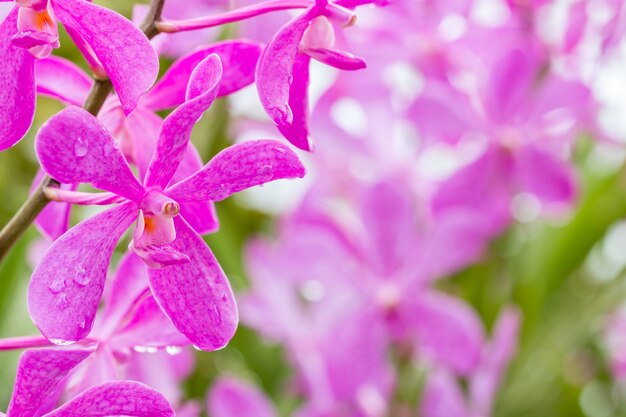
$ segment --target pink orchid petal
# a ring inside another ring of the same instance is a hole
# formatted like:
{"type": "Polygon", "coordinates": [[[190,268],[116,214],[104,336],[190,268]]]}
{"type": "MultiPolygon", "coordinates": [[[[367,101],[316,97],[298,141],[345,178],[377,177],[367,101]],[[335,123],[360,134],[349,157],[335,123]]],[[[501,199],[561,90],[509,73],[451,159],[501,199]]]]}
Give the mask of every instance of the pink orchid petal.
{"type": "Polygon", "coordinates": [[[36,139],[36,150],[43,168],[51,176],[60,182],[68,184],[77,183],[91,183],[94,187],[106,190],[135,201],[139,201],[143,196],[144,190],[131,171],[120,149],[119,143],[115,140],[96,118],[83,109],[76,107],[70,107],[63,110],[45,123],[40,130],[36,139]]]}
{"type": "Polygon", "coordinates": [[[142,100],[142,104],[152,110],[161,110],[174,107],[184,103],[187,84],[195,67],[204,59],[214,53],[218,55],[222,63],[223,71],[222,78],[220,82],[218,96],[224,96],[237,91],[251,84],[254,80],[254,74],[257,62],[261,52],[261,45],[252,41],[244,40],[242,41],[229,41],[221,42],[199,50],[187,55],[176,61],[151,90],[146,95],[142,100]]]}
{"type": "Polygon", "coordinates": [[[513,50],[502,59],[496,63],[488,79],[490,84],[486,87],[485,100],[485,109],[488,116],[492,121],[499,122],[503,122],[511,119],[521,108],[524,100],[532,89],[532,84],[537,76],[538,62],[534,62],[529,53],[521,50],[513,50]]]}
{"type": "Polygon", "coordinates": [[[211,54],[197,65],[190,78],[187,91],[187,101],[171,113],[163,122],[155,152],[144,181],[147,187],[158,185],[164,187],[168,184],[186,153],[192,129],[197,121],[210,106],[216,97],[222,72],[221,62],[217,55],[211,54]]]}
{"type": "Polygon", "coordinates": [[[480,361],[484,338],[484,331],[480,320],[475,312],[467,305],[458,299],[441,293],[433,292],[428,292],[419,297],[415,297],[406,302],[402,308],[409,332],[415,335],[421,353],[461,375],[468,375],[475,370],[480,361]]]}
{"type": "Polygon", "coordinates": [[[209,200],[220,201],[235,193],[257,185],[261,185],[270,181],[287,178],[300,178],[304,176],[304,168],[295,154],[286,146],[276,141],[268,140],[261,140],[241,143],[231,146],[220,152],[200,171],[194,175],[174,185],[167,190],[168,195],[180,202],[209,200]]]}
{"type": "Polygon", "coordinates": [[[108,338],[119,325],[123,318],[129,311],[135,302],[149,291],[146,264],[133,252],[129,250],[124,256],[117,267],[116,272],[107,293],[105,293],[105,306],[102,315],[104,318],[101,330],[102,336],[108,338]]]}
{"type": "Polygon", "coordinates": [[[37,93],[58,99],[63,102],[70,105],[82,106],[94,81],[84,71],[70,61],[59,57],[51,56],[45,59],[37,60],[35,66],[36,75],[37,93]]]}
{"type": "Polygon", "coordinates": [[[438,369],[429,374],[422,396],[419,415],[426,417],[469,417],[470,415],[465,397],[461,388],[453,375],[442,369],[438,369]]]}
{"type": "Polygon", "coordinates": [[[28,132],[33,120],[35,109],[35,97],[34,58],[27,50],[13,45],[11,38],[17,31],[17,17],[18,7],[15,7],[0,25],[0,152],[14,145],[28,132]]]}
{"type": "Polygon", "coordinates": [[[258,388],[231,377],[222,377],[213,384],[208,394],[207,401],[209,414],[213,417],[275,417],[277,414],[274,408],[268,399],[258,388]]]}
{"type": "Polygon", "coordinates": [[[91,388],[72,399],[56,410],[45,415],[44,417],[101,417],[122,415],[126,416],[149,417],[169,417],[175,415],[174,410],[162,394],[143,384],[132,381],[118,381],[107,383],[91,388]]]}
{"type": "Polygon", "coordinates": [[[562,208],[566,207],[573,203],[577,195],[577,187],[574,170],[566,161],[560,159],[548,152],[533,146],[525,146],[518,152],[515,164],[517,180],[521,189],[536,196],[541,202],[550,208],[550,205],[562,208]]]}
{"type": "Polygon", "coordinates": [[[137,105],[140,96],[147,91],[157,78],[159,67],[158,56],[146,36],[135,26],[129,21],[120,15],[110,10],[83,0],[51,0],[53,9],[58,19],[65,25],[70,28],[89,44],[108,75],[123,106],[125,113],[129,114],[137,105]]]}
{"type": "Polygon", "coordinates": [[[338,69],[351,71],[363,69],[367,67],[367,65],[364,59],[353,55],[347,52],[330,49],[320,48],[309,48],[305,50],[306,54],[320,62],[338,69]]]}
{"type": "Polygon", "coordinates": [[[368,189],[362,201],[362,219],[369,238],[365,241],[371,243],[368,256],[374,264],[379,267],[382,275],[390,274],[410,258],[409,252],[413,247],[416,234],[410,231],[417,231],[416,208],[411,198],[411,190],[404,189],[390,182],[381,182],[368,189]]]}
{"type": "MultiPolygon", "coordinates": [[[[207,200],[206,201],[188,202],[181,206],[181,215],[200,235],[214,232],[219,228],[219,224],[213,201],[207,200]]],[[[176,183],[193,175],[202,169],[203,164],[199,154],[195,147],[190,142],[186,153],[177,170],[172,179],[172,183],[176,183]]]]}
{"type": "Polygon", "coordinates": [[[164,348],[170,346],[181,346],[189,344],[189,340],[176,329],[165,315],[153,297],[149,296],[136,305],[132,318],[123,328],[119,329],[111,340],[111,344],[117,347],[127,347],[142,346],[159,347],[164,348]]]}
{"type": "Polygon", "coordinates": [[[178,329],[198,348],[206,350],[214,350],[224,347],[235,333],[238,321],[238,315],[233,294],[228,281],[216,259],[202,238],[180,217],[175,217],[177,236],[172,245],[175,249],[183,252],[189,256],[190,263],[173,265],[160,269],[148,269],[150,286],[156,300],[178,329]]]}
{"type": "Polygon", "coordinates": [[[97,215],[76,225],[52,244],[33,273],[28,290],[28,308],[31,317],[44,336],[54,342],[63,343],[81,340],[88,335],[92,327],[103,290],[110,258],[118,240],[136,218],[137,206],[131,202],[127,202],[97,215]]]}
{"type": "Polygon", "coordinates": [[[308,151],[312,149],[312,141],[309,135],[309,98],[308,94],[310,58],[306,55],[298,53],[293,63],[293,72],[292,81],[289,92],[289,105],[292,119],[290,123],[278,123],[277,128],[291,143],[301,149],[308,151]]]}
{"type": "Polygon", "coordinates": [[[480,367],[470,378],[469,394],[473,410],[476,416],[488,416],[492,414],[492,408],[501,380],[510,361],[516,353],[520,322],[520,312],[515,308],[506,306],[499,316],[494,326],[492,339],[485,349],[480,367]]]}
{"type": "Polygon", "coordinates": [[[510,200],[511,196],[509,186],[512,175],[512,164],[506,151],[495,145],[487,148],[478,158],[459,170],[440,185],[432,200],[432,209],[437,217],[445,215],[454,210],[471,210],[476,216],[478,221],[485,225],[487,234],[495,234],[501,232],[510,220],[510,200]]]}
{"type": "Polygon", "coordinates": [[[46,349],[26,350],[21,356],[18,363],[16,377],[12,396],[7,412],[8,416],[33,417],[44,403],[48,396],[52,395],[57,385],[70,371],[89,356],[93,352],[89,350],[68,350],[46,349]]]}
{"type": "Polygon", "coordinates": [[[267,113],[277,126],[290,125],[293,121],[293,114],[289,104],[291,86],[294,75],[294,66],[299,49],[300,42],[310,22],[318,12],[315,8],[310,8],[303,14],[286,24],[273,38],[263,51],[258,63],[256,73],[256,82],[259,95],[262,104],[267,113]]]}

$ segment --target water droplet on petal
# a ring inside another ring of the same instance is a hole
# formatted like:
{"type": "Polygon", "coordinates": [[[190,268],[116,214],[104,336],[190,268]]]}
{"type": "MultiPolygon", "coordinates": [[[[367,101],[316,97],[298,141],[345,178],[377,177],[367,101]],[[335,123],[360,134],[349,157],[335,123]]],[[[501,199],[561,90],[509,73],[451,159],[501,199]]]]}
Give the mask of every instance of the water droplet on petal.
{"type": "Polygon", "coordinates": [[[75,156],[80,157],[82,157],[86,155],[88,151],[88,147],[87,143],[81,136],[77,137],[74,146],[74,150],[75,156]]]}
{"type": "Polygon", "coordinates": [[[87,274],[84,267],[83,266],[79,264],[75,269],[75,273],[73,277],[73,281],[77,284],[81,286],[85,286],[89,283],[91,279],[87,274]]]}
{"type": "Polygon", "coordinates": [[[268,112],[270,116],[275,122],[279,122],[282,124],[291,124],[293,120],[293,115],[291,109],[287,104],[283,106],[277,106],[269,107],[268,112]]]}
{"type": "Polygon", "coordinates": [[[113,144],[112,142],[113,149],[117,150],[120,149],[120,142],[118,140],[114,139],[113,140],[113,144]]]}
{"type": "Polygon", "coordinates": [[[133,350],[136,352],[141,353],[146,353],[148,348],[144,346],[133,346],[133,350]]]}
{"type": "Polygon", "coordinates": [[[227,297],[226,293],[222,293],[221,298],[222,301],[225,302],[227,301],[227,297]]]}
{"type": "Polygon", "coordinates": [[[66,346],[76,343],[73,341],[69,341],[61,339],[48,339],[54,344],[60,346],[66,346]]]}
{"type": "Polygon", "coordinates": [[[199,347],[195,345],[192,345],[193,348],[198,351],[202,351],[204,350],[199,347]]]}
{"type": "Polygon", "coordinates": [[[289,75],[288,78],[288,82],[291,86],[293,83],[294,79],[293,75],[289,75]]]}
{"type": "Polygon", "coordinates": [[[65,287],[66,285],[65,278],[63,277],[59,277],[53,281],[48,288],[51,293],[53,294],[57,294],[61,292],[65,287]]]}
{"type": "Polygon", "coordinates": [[[168,354],[173,355],[177,355],[181,353],[182,352],[182,348],[178,346],[166,346],[165,349],[168,354]]]}

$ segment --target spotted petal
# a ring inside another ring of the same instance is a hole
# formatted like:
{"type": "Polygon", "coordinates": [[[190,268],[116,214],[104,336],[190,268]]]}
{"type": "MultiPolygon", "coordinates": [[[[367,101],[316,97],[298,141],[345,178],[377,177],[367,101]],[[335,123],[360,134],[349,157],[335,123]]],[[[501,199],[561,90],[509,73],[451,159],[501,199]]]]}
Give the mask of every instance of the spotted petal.
{"type": "Polygon", "coordinates": [[[102,294],[110,258],[117,242],[136,217],[137,208],[134,203],[128,202],[104,212],[78,224],[54,242],[48,250],[32,275],[28,291],[28,308],[31,317],[44,336],[53,341],[57,340],[61,343],[81,340],[88,335],[92,327],[102,294]]]}
{"type": "Polygon", "coordinates": [[[149,417],[169,417],[175,415],[174,410],[162,394],[143,384],[132,381],[117,381],[103,384],[87,390],[71,400],[56,410],[45,415],[44,417],[101,417],[122,415],[126,416],[149,417]]]}
{"type": "Polygon", "coordinates": [[[238,321],[238,315],[233,294],[226,276],[209,248],[199,235],[179,216],[174,218],[177,234],[176,240],[172,244],[173,248],[186,254],[190,259],[189,263],[171,265],[164,268],[148,270],[150,286],[156,300],[178,329],[195,345],[201,349],[212,350],[224,347],[235,333],[238,321]]]}
{"type": "Polygon", "coordinates": [[[136,106],[140,96],[147,91],[157,78],[159,67],[158,56],[146,36],[132,23],[120,15],[110,10],[83,0],[51,0],[53,8],[57,18],[82,38],[90,46],[107,73],[123,106],[125,113],[129,114],[136,106]]]}
{"type": "Polygon", "coordinates": [[[142,198],[144,193],[143,188],[131,171],[120,149],[119,144],[102,125],[97,119],[83,109],[76,107],[71,107],[63,110],[48,121],[40,130],[36,140],[36,151],[42,166],[49,175],[62,183],[70,184],[75,183],[90,183],[95,187],[109,191],[132,200],[138,201],[142,198]]]}
{"type": "Polygon", "coordinates": [[[222,73],[221,61],[217,55],[213,54],[202,60],[194,70],[189,81],[187,92],[187,101],[180,106],[165,119],[161,128],[156,150],[147,172],[145,182],[147,187],[157,185],[164,187],[168,184],[185,155],[192,130],[195,124],[202,115],[210,106],[216,97],[222,73]]]}
{"type": "Polygon", "coordinates": [[[195,67],[204,59],[214,53],[219,56],[223,67],[223,74],[220,83],[218,96],[224,96],[232,93],[254,82],[254,71],[261,52],[261,45],[255,42],[243,41],[229,41],[221,42],[194,52],[176,61],[158,82],[142,100],[142,104],[153,110],[161,110],[177,106],[184,103],[187,84],[195,67]]]}
{"type": "Polygon", "coordinates": [[[8,416],[30,417],[34,416],[46,400],[53,392],[58,383],[76,366],[88,357],[93,352],[89,350],[72,350],[38,349],[25,351],[19,359],[13,393],[7,412],[8,416]]]}
{"type": "Polygon", "coordinates": [[[301,163],[295,154],[286,146],[276,141],[268,140],[261,140],[242,143],[227,148],[218,154],[201,170],[194,175],[176,184],[167,190],[168,194],[178,201],[200,201],[207,200],[220,201],[232,194],[254,186],[263,184],[278,179],[303,177],[305,172],[301,163]]]}
{"type": "Polygon", "coordinates": [[[14,145],[28,132],[33,120],[35,108],[34,58],[26,49],[14,46],[11,41],[11,37],[17,32],[17,6],[4,20],[0,25],[0,152],[14,145]]]}

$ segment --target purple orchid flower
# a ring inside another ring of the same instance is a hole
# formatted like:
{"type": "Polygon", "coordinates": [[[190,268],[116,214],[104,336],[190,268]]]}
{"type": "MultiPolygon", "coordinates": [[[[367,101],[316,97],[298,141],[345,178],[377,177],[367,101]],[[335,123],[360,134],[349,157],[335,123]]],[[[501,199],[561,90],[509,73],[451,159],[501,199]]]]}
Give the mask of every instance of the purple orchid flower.
{"type": "Polygon", "coordinates": [[[103,289],[109,260],[116,243],[133,222],[137,221],[130,248],[149,265],[149,282],[155,299],[177,328],[201,349],[214,349],[223,347],[234,333],[238,318],[231,288],[217,261],[204,241],[189,225],[184,216],[184,207],[187,202],[219,201],[238,191],[276,179],[303,177],[304,169],[293,152],[275,141],[256,141],[233,146],[221,152],[199,171],[173,185],[168,185],[187,149],[192,127],[217,96],[221,69],[219,58],[212,54],[197,66],[190,79],[186,101],[164,120],[154,155],[142,185],[132,173],[116,141],[99,121],[82,109],[71,107],[62,111],[42,127],[37,139],[36,148],[44,171],[62,183],[88,183],[109,193],[93,194],[49,189],[50,196],[57,200],[81,204],[120,204],[75,226],[54,242],[31,277],[28,298],[29,311],[34,322],[46,337],[61,344],[83,339],[91,330],[103,289]]]}
{"type": "Polygon", "coordinates": [[[0,150],[4,150],[16,144],[26,133],[32,123],[35,110],[35,59],[47,56],[58,43],[56,19],[62,22],[76,43],[87,55],[94,54],[105,69],[123,105],[125,114],[129,114],[136,106],[140,96],[154,83],[159,71],[158,57],[145,35],[129,21],[116,13],[84,0],[15,0],[16,6],[0,25],[0,93],[0,150]],[[113,32],[120,36],[109,36],[113,32]]]}
{"type": "Polygon", "coordinates": [[[92,353],[88,350],[37,349],[24,351],[19,360],[14,388],[6,417],[28,417],[43,416],[47,417],[116,416],[121,415],[143,417],[161,416],[163,417],[174,416],[174,411],[162,394],[143,384],[132,381],[119,381],[100,385],[84,391],[58,408],[55,408],[61,393],[62,382],[69,372],[92,353]]]}
{"type": "MultiPolygon", "coordinates": [[[[184,103],[187,85],[194,68],[205,58],[214,52],[219,56],[223,67],[223,72],[219,87],[218,97],[226,96],[245,87],[253,82],[255,66],[261,51],[261,44],[245,40],[221,42],[200,49],[178,59],[151,89],[139,99],[137,107],[130,115],[126,115],[117,97],[111,96],[97,117],[119,142],[122,151],[127,161],[138,168],[140,178],[144,177],[151,159],[163,120],[155,112],[172,108],[184,103]]],[[[65,58],[50,57],[38,61],[36,66],[37,82],[37,93],[57,99],[66,104],[80,106],[86,98],[93,80],[80,69],[65,58]]],[[[59,202],[51,202],[37,218],[36,224],[45,236],[53,240],[57,238],[67,231],[71,204],[59,202]]],[[[201,234],[212,232],[219,228],[212,201],[190,203],[186,207],[185,218],[196,231],[201,234]]],[[[203,164],[194,146],[190,145],[173,178],[174,183],[187,177],[201,168],[203,164]]],[[[77,185],[62,185],[62,188],[75,191],[77,185]]],[[[41,175],[34,180],[33,189],[40,183],[41,175]]]]}
{"type": "Polygon", "coordinates": [[[335,40],[332,20],[348,26],[354,23],[355,16],[351,10],[343,8],[339,2],[335,4],[326,0],[319,0],[302,14],[285,25],[266,46],[259,60],[256,75],[257,88],[261,102],[267,113],[283,135],[294,145],[303,150],[312,150],[312,144],[309,131],[308,87],[310,58],[313,58],[327,65],[344,70],[356,70],[365,68],[365,61],[346,52],[333,49],[335,40]]]}

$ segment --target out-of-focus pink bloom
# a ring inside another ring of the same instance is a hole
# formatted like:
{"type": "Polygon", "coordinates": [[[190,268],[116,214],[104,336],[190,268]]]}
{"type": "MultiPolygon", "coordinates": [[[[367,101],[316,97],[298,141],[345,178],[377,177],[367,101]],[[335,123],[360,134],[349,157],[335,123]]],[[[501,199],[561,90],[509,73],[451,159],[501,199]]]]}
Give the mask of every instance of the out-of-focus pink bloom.
{"type": "Polygon", "coordinates": [[[490,230],[497,232],[507,225],[510,217],[511,199],[519,193],[530,194],[546,212],[561,211],[572,203],[576,195],[576,183],[573,170],[563,157],[569,150],[574,139],[586,129],[594,129],[595,105],[588,89],[578,82],[565,80],[553,74],[541,75],[541,61],[529,51],[513,49],[495,63],[482,87],[478,97],[467,95],[446,84],[437,82],[427,85],[423,93],[414,103],[409,114],[427,141],[445,140],[454,143],[473,140],[482,144],[483,151],[471,162],[441,184],[433,199],[433,210],[436,216],[450,209],[473,207],[478,218],[488,216],[491,220],[490,230]]]}
{"type": "Polygon", "coordinates": [[[154,82],[158,74],[158,56],[144,34],[130,22],[116,13],[85,0],[46,0],[28,1],[16,0],[16,6],[0,25],[0,150],[7,149],[19,141],[27,132],[32,122],[35,108],[35,58],[42,58],[50,54],[51,50],[58,46],[57,19],[63,23],[79,48],[89,58],[93,54],[112,82],[127,115],[136,107],[139,98],[154,82]],[[118,36],[109,36],[112,32],[118,36]]]}
{"type": "Polygon", "coordinates": [[[207,396],[207,409],[211,417],[275,417],[277,414],[269,399],[257,388],[250,384],[244,382],[233,377],[220,377],[211,387],[207,396]]]}
{"type": "Polygon", "coordinates": [[[14,389],[7,412],[7,417],[33,417],[37,416],[56,417],[95,415],[107,416],[122,415],[142,417],[161,416],[165,417],[174,416],[174,411],[162,394],[147,386],[133,381],[119,381],[102,384],[89,389],[76,396],[58,408],[55,407],[61,392],[58,388],[63,385],[63,381],[67,374],[90,355],[91,351],[85,350],[37,349],[39,350],[28,350],[21,355],[18,365],[14,389]]]}
{"type": "Polygon", "coordinates": [[[37,151],[44,170],[62,183],[88,183],[109,193],[82,193],[51,189],[47,191],[53,199],[80,204],[119,204],[114,207],[77,225],[55,241],[34,272],[29,287],[29,311],[35,323],[46,337],[65,343],[82,340],[91,330],[102,293],[111,254],[122,234],[137,220],[131,247],[149,266],[149,282],[155,298],[179,331],[184,334],[200,349],[214,349],[224,346],[233,335],[238,321],[236,306],[228,281],[207,245],[186,221],[181,208],[186,202],[219,201],[238,191],[276,179],[301,177],[305,174],[302,166],[291,150],[274,141],[258,141],[231,147],[221,152],[199,171],[175,184],[169,183],[187,151],[191,129],[217,96],[221,69],[219,58],[212,54],[201,62],[192,73],[187,92],[187,100],[164,120],[155,152],[142,184],[133,175],[117,142],[99,121],[82,109],[71,107],[54,116],[42,129],[37,139],[37,151]]]}
{"type": "Polygon", "coordinates": [[[491,417],[491,410],[500,382],[507,367],[516,351],[520,319],[518,310],[507,308],[501,314],[494,327],[491,341],[484,346],[480,363],[476,369],[469,377],[469,392],[466,397],[455,377],[445,369],[436,368],[429,374],[420,405],[420,415],[427,417],[445,417],[449,416],[462,417],[491,417]]]}
{"type": "MultiPolygon", "coordinates": [[[[435,363],[460,375],[470,375],[477,369],[483,347],[483,328],[476,314],[462,301],[428,288],[428,283],[467,264],[482,250],[485,241],[481,239],[471,251],[455,253],[438,235],[436,227],[420,229],[415,206],[409,194],[398,185],[391,182],[384,182],[365,188],[355,224],[349,223],[340,228],[326,217],[303,211],[305,217],[284,224],[278,245],[257,242],[250,247],[247,264],[253,279],[252,289],[240,302],[243,321],[271,338],[286,344],[308,386],[307,393],[312,400],[306,411],[314,414],[331,408],[331,404],[349,404],[357,409],[372,408],[384,410],[392,379],[384,353],[391,344],[409,345],[422,360],[435,363]],[[367,364],[362,373],[354,363],[367,364]],[[355,360],[355,355],[363,355],[363,360],[355,360]]],[[[472,235],[457,234],[457,239],[471,239],[472,235]]]]}
{"type": "Polygon", "coordinates": [[[622,308],[613,313],[608,319],[605,324],[604,333],[604,343],[606,346],[611,371],[614,378],[619,381],[626,381],[626,309],[622,308]]]}

